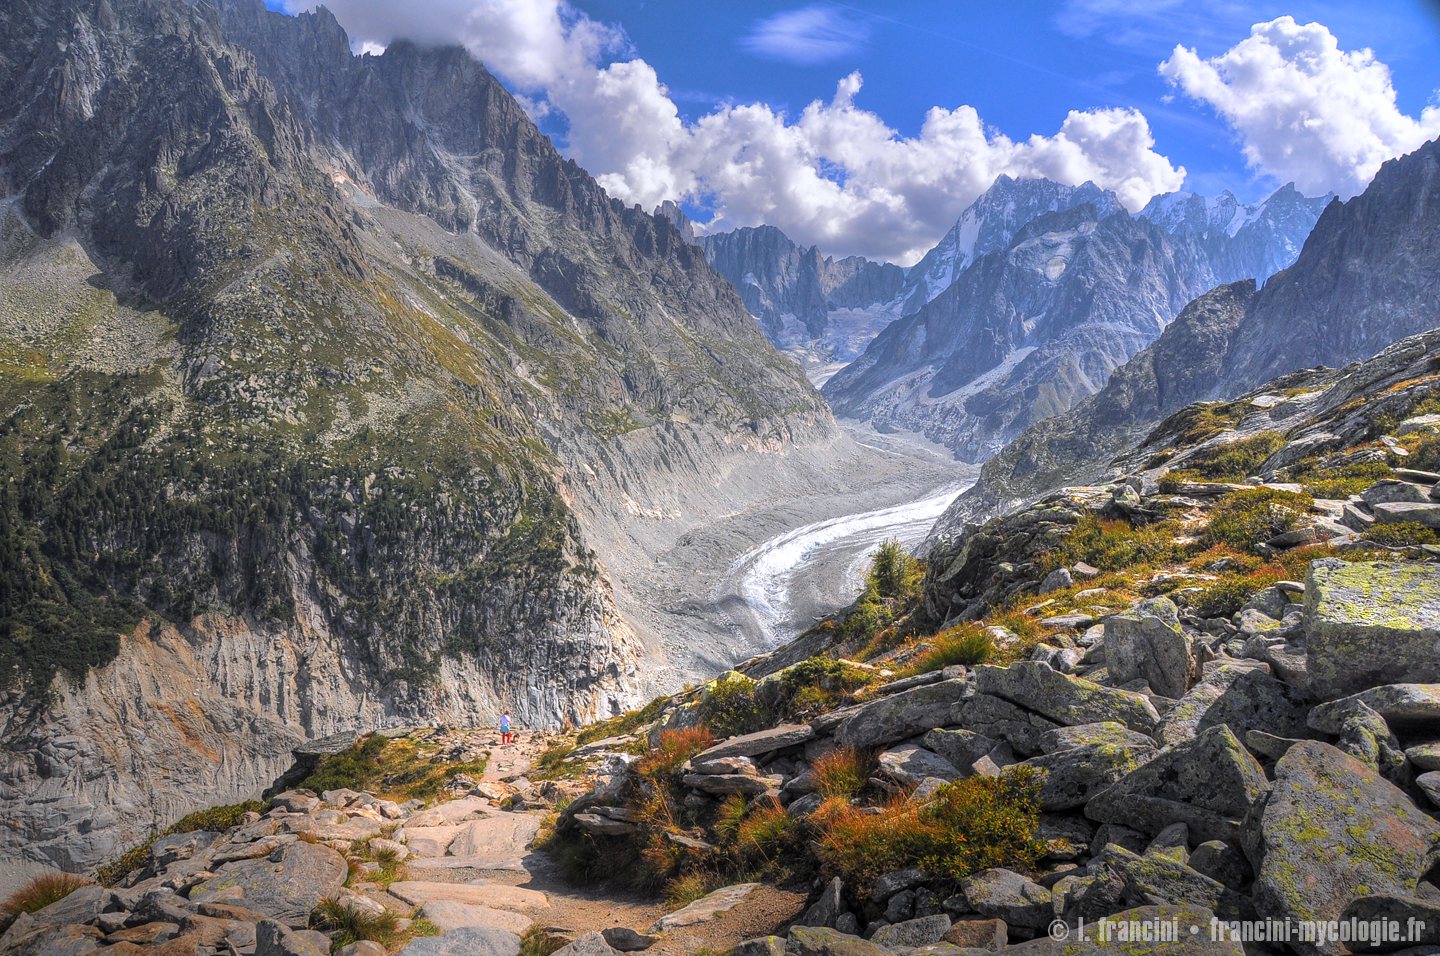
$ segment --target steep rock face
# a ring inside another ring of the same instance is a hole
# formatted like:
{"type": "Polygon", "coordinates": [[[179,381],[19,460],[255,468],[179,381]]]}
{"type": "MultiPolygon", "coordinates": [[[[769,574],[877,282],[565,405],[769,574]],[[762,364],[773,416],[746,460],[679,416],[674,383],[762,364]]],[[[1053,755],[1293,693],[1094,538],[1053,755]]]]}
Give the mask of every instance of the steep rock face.
{"type": "Polygon", "coordinates": [[[777,348],[813,345],[837,361],[854,359],[878,330],[896,314],[897,298],[906,273],[895,265],[877,263],[858,256],[838,260],[820,255],[819,247],[799,248],[777,227],[763,226],[701,237],[697,241],[710,263],[738,289],[749,312],[757,318],[777,348]]]}
{"type": "Polygon", "coordinates": [[[919,431],[947,445],[964,461],[982,461],[1034,422],[1060,413],[1101,387],[1112,371],[1156,338],[1183,304],[1213,284],[1215,276],[1189,239],[1173,237],[1153,224],[1121,212],[1100,219],[1097,207],[1087,204],[1038,217],[1018,232],[1007,249],[982,255],[947,290],[916,313],[892,324],[868,347],[866,354],[827,382],[823,391],[837,413],[919,431]]]}
{"type": "Polygon", "coordinates": [[[1092,480],[1115,469],[1110,458],[1144,438],[1162,419],[1194,402],[1234,398],[1275,378],[1319,366],[1343,366],[1378,353],[1389,343],[1440,325],[1440,292],[1433,278],[1440,265],[1440,142],[1432,142],[1411,154],[1385,164],[1365,192],[1345,203],[1330,202],[1295,263],[1257,290],[1243,282],[1202,296],[1148,349],[1118,371],[1103,391],[1062,415],[1035,425],[984,466],[979,483],[955,501],[937,523],[931,539],[953,533],[967,521],[1060,486],[1092,480]]]}
{"type": "Polygon", "coordinates": [[[1083,204],[1094,205],[1098,217],[1103,218],[1122,210],[1115,194],[1088,182],[1078,187],[1071,187],[1044,179],[1013,179],[1003,173],[988,190],[966,209],[946,236],[915,265],[908,270],[902,294],[905,314],[913,313],[948,289],[966,268],[986,253],[1006,249],[1015,233],[1026,224],[1046,213],[1065,210],[1083,204]]]}
{"type": "Polygon", "coordinates": [[[664,655],[630,625],[586,526],[597,512],[654,516],[653,497],[746,463],[774,464],[800,444],[833,440],[834,421],[796,368],[772,349],[732,288],[667,220],[622,207],[555,150],[493,78],[462,51],[395,45],[382,57],[356,57],[327,11],[291,19],[251,4],[172,0],[18,2],[0,12],[0,346],[0,632],[1,846],[79,869],[192,808],[259,792],[300,737],[416,721],[489,722],[506,707],[531,726],[612,714],[653,694],[664,655]],[[577,489],[569,477],[612,450],[605,480],[577,489]],[[658,444],[668,472],[641,476],[658,444]]]}
{"type": "Polygon", "coordinates": [[[1252,278],[1260,282],[1294,263],[1314,223],[1335,196],[1303,197],[1291,182],[1259,203],[1243,205],[1228,190],[1212,198],[1182,191],[1154,197],[1138,215],[1157,223],[1173,234],[1195,236],[1218,273],[1231,279],[1252,278]]]}

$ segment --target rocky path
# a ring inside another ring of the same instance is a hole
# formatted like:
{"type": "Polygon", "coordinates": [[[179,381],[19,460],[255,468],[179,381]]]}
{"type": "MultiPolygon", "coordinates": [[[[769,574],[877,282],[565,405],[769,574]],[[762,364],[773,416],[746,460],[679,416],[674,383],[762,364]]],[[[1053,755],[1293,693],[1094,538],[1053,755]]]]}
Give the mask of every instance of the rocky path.
{"type": "MultiPolygon", "coordinates": [[[[516,931],[515,913],[557,935],[573,939],[586,932],[625,927],[642,934],[676,908],[645,895],[608,886],[582,887],[565,880],[551,857],[530,848],[543,822],[544,811],[509,812],[496,810],[466,825],[463,848],[451,844],[449,856],[410,861],[411,885],[396,883],[390,893],[412,903],[423,898],[430,912],[446,912],[448,902],[460,917],[488,920],[487,925],[516,931]]],[[[670,956],[694,953],[702,948],[724,952],[742,940],[768,934],[803,913],[804,896],[761,886],[718,919],[709,918],[663,933],[648,952],[670,956]]],[[[515,744],[500,746],[497,733],[482,779],[482,787],[508,787],[520,782],[552,739],[542,732],[518,731],[515,744]]]]}

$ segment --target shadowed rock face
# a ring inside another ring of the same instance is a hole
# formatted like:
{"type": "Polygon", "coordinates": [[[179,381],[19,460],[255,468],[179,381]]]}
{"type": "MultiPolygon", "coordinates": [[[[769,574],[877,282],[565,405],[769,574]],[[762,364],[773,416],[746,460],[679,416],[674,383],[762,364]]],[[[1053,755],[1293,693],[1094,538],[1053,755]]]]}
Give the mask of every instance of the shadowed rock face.
{"type": "Polygon", "coordinates": [[[648,698],[666,661],[627,621],[588,529],[598,519],[672,521],[656,500],[836,435],[823,401],[769,344],[733,289],[668,221],[616,203],[578,166],[561,158],[500,84],[462,50],[396,44],[382,57],[356,57],[328,11],[287,18],[254,3],[172,0],[16,0],[0,13],[0,355],[19,357],[0,376],[0,563],[0,735],[4,849],[81,868],[193,808],[255,795],[290,763],[289,750],[306,737],[408,722],[489,723],[505,707],[530,726],[601,716],[648,698]]]}

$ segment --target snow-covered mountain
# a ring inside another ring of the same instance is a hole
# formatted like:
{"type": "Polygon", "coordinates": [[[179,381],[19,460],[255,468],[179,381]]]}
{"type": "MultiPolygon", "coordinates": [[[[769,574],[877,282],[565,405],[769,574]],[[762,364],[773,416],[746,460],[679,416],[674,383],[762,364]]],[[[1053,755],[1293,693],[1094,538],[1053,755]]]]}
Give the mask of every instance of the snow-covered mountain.
{"type": "Polygon", "coordinates": [[[1262,280],[1293,262],[1330,197],[1307,199],[1289,185],[1257,205],[1245,206],[1228,193],[1212,198],[1180,193],[1159,198],[1132,218],[1109,193],[1090,185],[1073,188],[1040,180],[1001,179],[960,218],[954,230],[906,276],[904,315],[878,335],[861,357],[828,380],[822,391],[837,414],[922,432],[968,462],[984,461],[1035,422],[1062,413],[1104,386],[1113,370],[1155,340],[1186,303],[1214,286],[1248,278],[1262,280]],[[1028,221],[1018,218],[1040,208],[1028,221]]]}
{"type": "Polygon", "coordinates": [[[1065,210],[1087,203],[1094,206],[1101,219],[1122,209],[1115,194],[1088,182],[1076,188],[1044,179],[1015,179],[1001,174],[990,188],[967,208],[944,238],[907,272],[902,294],[904,301],[903,314],[914,313],[949,287],[968,266],[986,253],[1007,248],[1015,233],[1022,227],[1044,213],[1065,210]]]}

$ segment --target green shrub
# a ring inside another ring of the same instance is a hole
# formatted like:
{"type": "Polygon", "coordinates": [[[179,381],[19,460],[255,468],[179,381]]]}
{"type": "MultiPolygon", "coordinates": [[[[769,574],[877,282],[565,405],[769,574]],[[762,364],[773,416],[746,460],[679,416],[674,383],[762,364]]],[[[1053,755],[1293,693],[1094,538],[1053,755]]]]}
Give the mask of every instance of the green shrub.
{"type": "Polygon", "coordinates": [[[1201,592],[1192,596],[1188,602],[1190,607],[1203,617],[1229,617],[1239,611],[1259,590],[1272,585],[1277,581],[1285,579],[1284,572],[1267,566],[1267,569],[1248,576],[1228,575],[1213,583],[1206,585],[1201,592]]]}
{"type": "Polygon", "coordinates": [[[1175,539],[1186,531],[1178,522],[1166,521],[1136,527],[1124,520],[1104,520],[1086,516],[1081,518],[1059,546],[1046,554],[1036,571],[1048,571],[1082,561],[1106,572],[1124,572],[1187,560],[1197,549],[1192,545],[1179,542],[1175,539]]]}
{"type": "Polygon", "coordinates": [[[1275,432],[1263,432],[1250,438],[1201,450],[1184,463],[1184,469],[1165,475],[1166,482],[1183,481],[1208,481],[1239,482],[1253,474],[1268,459],[1285,444],[1284,436],[1275,432]]]}
{"type": "Polygon", "coordinates": [[[733,674],[712,683],[699,706],[701,721],[722,738],[759,731],[773,725],[775,715],[755,697],[756,682],[741,675],[733,674]]]}
{"type": "Polygon", "coordinates": [[[876,553],[868,576],[879,596],[885,598],[900,598],[914,592],[923,580],[924,564],[907,553],[897,538],[882,543],[876,553]]]}
{"type": "Polygon", "coordinates": [[[817,792],[824,798],[850,798],[862,790],[879,765],[873,752],[858,750],[851,746],[840,746],[823,754],[811,764],[817,785],[817,792]]]}
{"type": "Polygon", "coordinates": [[[1400,523],[1376,523],[1366,530],[1363,537],[1368,540],[1389,548],[1440,544],[1440,535],[1434,530],[1415,522],[1404,522],[1400,523]]]}
{"type": "Polygon", "coordinates": [[[521,935],[519,956],[549,956],[567,945],[567,941],[562,937],[550,934],[547,930],[538,924],[534,924],[521,935]]]}
{"type": "Polygon", "coordinates": [[[1312,496],[1277,489],[1257,488],[1234,492],[1223,496],[1210,513],[1204,539],[1211,544],[1225,544],[1233,547],[1251,549],[1268,539],[1295,527],[1314,504],[1312,496]]]}
{"type": "Polygon", "coordinates": [[[1018,768],[998,777],[975,776],[940,787],[934,800],[917,807],[899,798],[875,815],[835,797],[824,802],[813,816],[823,863],[862,893],[882,874],[915,866],[953,886],[969,874],[993,867],[1030,868],[1045,851],[1047,845],[1037,838],[1041,783],[1041,775],[1028,768],[1018,768]]]}
{"type": "Polygon", "coordinates": [[[930,646],[896,675],[902,677],[925,673],[958,664],[973,666],[988,662],[996,656],[996,649],[993,638],[978,624],[966,624],[941,633],[932,639],[930,646]]]}
{"type": "Polygon", "coordinates": [[[479,777],[485,771],[485,760],[450,764],[437,753],[427,753],[414,742],[403,739],[391,739],[375,734],[363,738],[346,750],[327,758],[298,786],[318,792],[327,790],[346,789],[392,795],[405,799],[429,799],[439,794],[449,780],[460,774],[479,777]]]}
{"type": "Polygon", "coordinates": [[[774,716],[783,720],[792,720],[816,716],[855,702],[855,693],[877,681],[875,672],[823,657],[812,657],[784,671],[779,676],[778,700],[774,704],[774,716]]]}
{"type": "Polygon", "coordinates": [[[54,873],[40,876],[31,880],[10,896],[0,907],[0,932],[4,931],[21,914],[34,913],[65,898],[82,887],[91,885],[91,881],[78,875],[67,873],[54,873]]]}
{"type": "Polygon", "coordinates": [[[337,949],[358,941],[369,940],[390,948],[402,938],[397,916],[391,910],[378,913],[350,908],[334,897],[320,900],[312,913],[311,922],[314,927],[330,935],[333,947],[337,949]]]}

